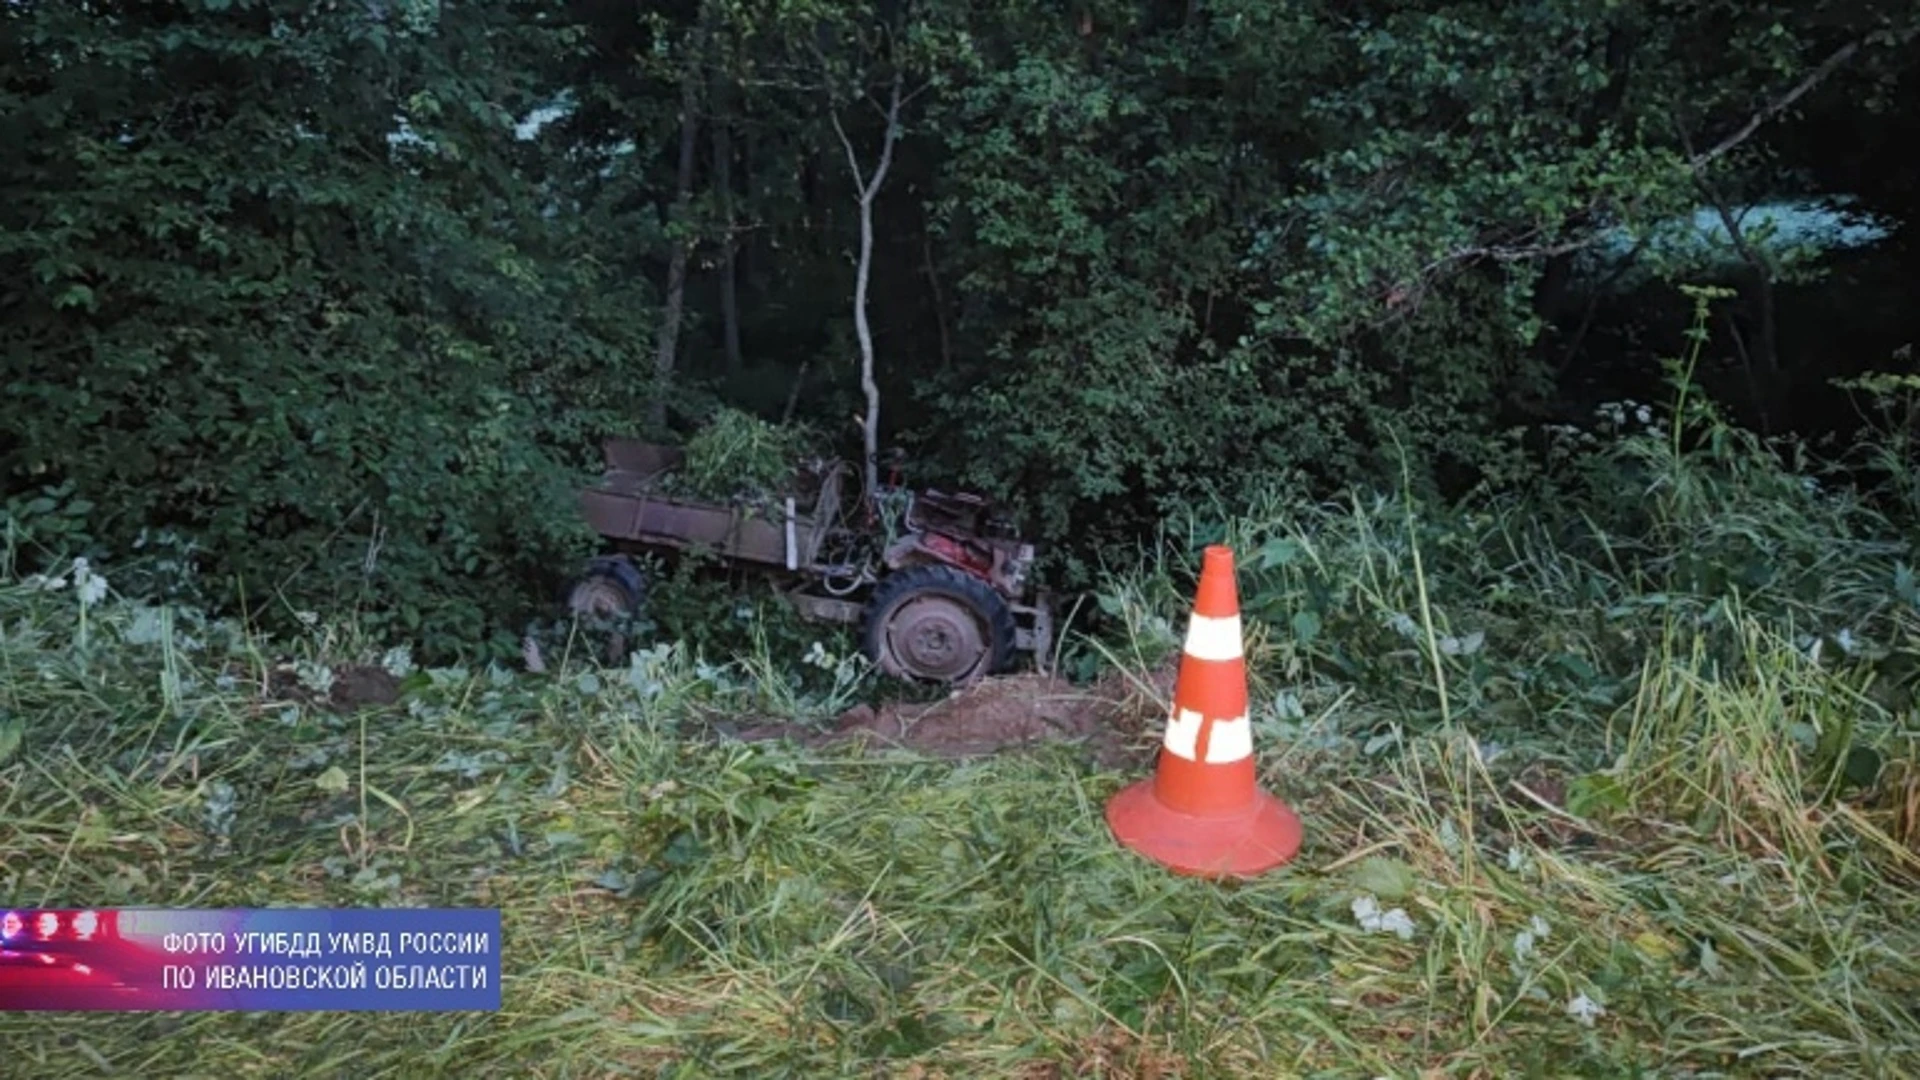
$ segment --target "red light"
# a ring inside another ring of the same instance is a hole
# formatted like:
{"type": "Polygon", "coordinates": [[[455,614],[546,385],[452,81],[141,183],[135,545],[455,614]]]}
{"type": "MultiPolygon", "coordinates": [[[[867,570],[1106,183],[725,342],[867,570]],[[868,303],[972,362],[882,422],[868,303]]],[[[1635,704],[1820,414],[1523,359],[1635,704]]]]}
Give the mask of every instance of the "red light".
{"type": "Polygon", "coordinates": [[[24,927],[21,919],[17,912],[9,911],[0,919],[0,939],[15,937],[21,933],[24,927]]]}
{"type": "Polygon", "coordinates": [[[91,938],[99,924],[99,919],[96,913],[91,911],[81,911],[73,918],[73,928],[77,937],[83,940],[91,938]]]}
{"type": "Polygon", "coordinates": [[[59,919],[57,913],[47,912],[40,915],[36,923],[39,936],[44,940],[55,937],[59,928],[59,919]]]}

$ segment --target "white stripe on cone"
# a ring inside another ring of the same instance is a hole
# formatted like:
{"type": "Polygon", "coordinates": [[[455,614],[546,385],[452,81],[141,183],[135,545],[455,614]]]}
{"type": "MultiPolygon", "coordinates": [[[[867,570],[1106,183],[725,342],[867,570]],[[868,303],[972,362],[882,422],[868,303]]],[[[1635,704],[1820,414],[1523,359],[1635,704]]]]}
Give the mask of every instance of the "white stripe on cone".
{"type": "MultiPolygon", "coordinates": [[[[1251,756],[1253,751],[1250,720],[1246,715],[1234,718],[1214,721],[1211,730],[1206,758],[1207,764],[1229,764],[1251,756]]],[[[1169,720],[1164,743],[1166,750],[1187,761],[1198,761],[1198,737],[1204,721],[1202,714],[1190,709],[1178,709],[1169,720]]]]}
{"type": "Polygon", "coordinates": [[[1242,658],[1242,632],[1240,616],[1215,617],[1193,614],[1190,621],[1185,642],[1185,653],[1200,661],[1230,661],[1242,658]]]}
{"type": "Polygon", "coordinates": [[[1250,717],[1242,716],[1214,723],[1211,733],[1206,760],[1210,764],[1226,764],[1236,762],[1252,756],[1253,750],[1250,717]]]}

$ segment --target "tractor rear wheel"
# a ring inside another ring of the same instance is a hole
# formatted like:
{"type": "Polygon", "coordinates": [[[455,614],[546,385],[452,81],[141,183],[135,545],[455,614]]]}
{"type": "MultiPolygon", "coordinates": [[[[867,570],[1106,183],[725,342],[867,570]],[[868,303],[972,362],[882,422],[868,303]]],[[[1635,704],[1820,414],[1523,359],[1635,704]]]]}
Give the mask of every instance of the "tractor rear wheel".
{"type": "Polygon", "coordinates": [[[866,611],[862,637],[865,654],[886,673],[904,679],[961,685],[1006,668],[1012,656],[1017,632],[1014,617],[1006,602],[982,580],[945,565],[920,565],[884,577],[875,588],[866,611]]]}

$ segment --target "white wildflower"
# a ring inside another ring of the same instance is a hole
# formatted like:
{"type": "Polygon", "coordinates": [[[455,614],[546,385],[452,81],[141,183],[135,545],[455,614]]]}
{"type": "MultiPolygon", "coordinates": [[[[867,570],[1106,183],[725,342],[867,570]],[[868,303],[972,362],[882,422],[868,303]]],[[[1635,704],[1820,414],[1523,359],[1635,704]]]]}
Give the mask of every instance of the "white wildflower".
{"type": "Polygon", "coordinates": [[[1403,940],[1411,940],[1415,932],[1415,925],[1404,910],[1397,907],[1383,912],[1373,894],[1364,894],[1352,901],[1351,910],[1361,928],[1370,932],[1395,934],[1403,940]]]}
{"type": "Polygon", "coordinates": [[[401,645],[387,650],[382,656],[381,665],[383,669],[396,678],[405,678],[414,671],[414,664],[409,646],[401,645]]]}
{"type": "Polygon", "coordinates": [[[1506,864],[1509,871],[1517,873],[1524,869],[1528,863],[1527,857],[1518,847],[1510,846],[1506,854],[1506,864]]]}
{"type": "Polygon", "coordinates": [[[318,623],[319,617],[317,613],[312,611],[299,611],[294,614],[296,618],[302,625],[310,627],[314,626],[318,623]]]}
{"type": "Polygon", "coordinates": [[[86,558],[78,557],[73,560],[72,572],[75,589],[80,603],[84,607],[89,607],[100,602],[105,596],[108,590],[108,584],[105,578],[92,570],[86,558]]]}
{"type": "Polygon", "coordinates": [[[336,678],[334,671],[328,665],[308,660],[303,660],[295,663],[295,672],[299,684],[315,694],[324,696],[330,693],[336,678]]]}
{"type": "Polygon", "coordinates": [[[65,588],[67,584],[65,576],[49,577],[43,574],[33,574],[24,580],[23,584],[27,587],[39,591],[54,592],[65,588]]]}
{"type": "Polygon", "coordinates": [[[1528,928],[1521,931],[1515,936],[1514,947],[1516,959],[1524,961],[1533,953],[1538,942],[1547,938],[1550,933],[1550,925],[1540,916],[1536,915],[1531,918],[1528,928]]]}
{"type": "Polygon", "coordinates": [[[1567,1003],[1567,1013],[1583,1026],[1592,1027],[1596,1018],[1606,1013],[1604,1007],[1582,993],[1567,1003]]]}

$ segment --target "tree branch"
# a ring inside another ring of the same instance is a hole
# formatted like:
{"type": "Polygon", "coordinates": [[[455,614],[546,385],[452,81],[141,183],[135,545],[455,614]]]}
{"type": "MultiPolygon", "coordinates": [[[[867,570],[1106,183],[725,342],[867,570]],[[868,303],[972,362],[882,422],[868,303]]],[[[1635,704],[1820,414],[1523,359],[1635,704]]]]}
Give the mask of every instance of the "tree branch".
{"type": "Polygon", "coordinates": [[[865,179],[858,162],[857,153],[839,118],[838,109],[829,108],[829,116],[831,124],[843,147],[849,168],[858,189],[864,193],[865,179]]]}
{"type": "MultiPolygon", "coordinates": [[[[1838,48],[1796,84],[1758,109],[1740,126],[1705,151],[1697,153],[1682,131],[1682,151],[1687,154],[1686,169],[1696,174],[1708,164],[1734,150],[1758,132],[1766,123],[1778,117],[1856,56],[1864,46],[1866,38],[1858,38],[1838,48]]],[[[1571,254],[1600,244],[1605,234],[1597,230],[1582,238],[1551,244],[1507,244],[1467,246],[1445,254],[1422,267],[1412,284],[1396,286],[1389,291],[1388,307],[1398,307],[1424,290],[1435,273],[1450,264],[1487,259],[1506,263],[1571,254]]],[[[1589,215],[1601,210],[1600,202],[1586,208],[1589,215]]],[[[1544,230],[1535,229],[1531,235],[1537,235],[1544,230]]]]}
{"type": "Polygon", "coordinates": [[[903,72],[896,70],[892,83],[881,158],[873,176],[872,187],[876,192],[888,172],[899,135],[899,117],[902,107],[903,72]]]}
{"type": "Polygon", "coordinates": [[[1702,153],[1692,155],[1688,162],[1689,168],[1696,171],[1739,146],[1757,132],[1763,125],[1788,109],[1855,56],[1863,46],[1865,39],[1855,39],[1838,49],[1793,87],[1752,114],[1742,126],[1702,153]]]}
{"type": "MultiPolygon", "coordinates": [[[[1732,152],[1773,119],[1791,107],[1858,55],[1867,38],[1856,38],[1836,49],[1803,79],[1747,117],[1746,122],[1698,155],[1684,132],[1680,138],[1688,169],[1694,173],[1732,152]]],[[[1460,248],[1423,266],[1418,276],[1424,279],[1445,265],[1471,259],[1493,259],[1504,263],[1572,254],[1600,244],[1601,232],[1577,240],[1564,240],[1558,244],[1497,244],[1460,248]]],[[[1601,210],[1600,204],[1591,204],[1588,213],[1601,210]]]]}
{"type": "Polygon", "coordinates": [[[903,72],[896,71],[892,80],[889,104],[885,115],[886,125],[881,155],[870,181],[859,164],[857,152],[840,119],[838,109],[829,107],[830,121],[844,151],[860,199],[863,203],[870,201],[877,192],[889,169],[898,135],[899,115],[903,105],[903,72]]]}

